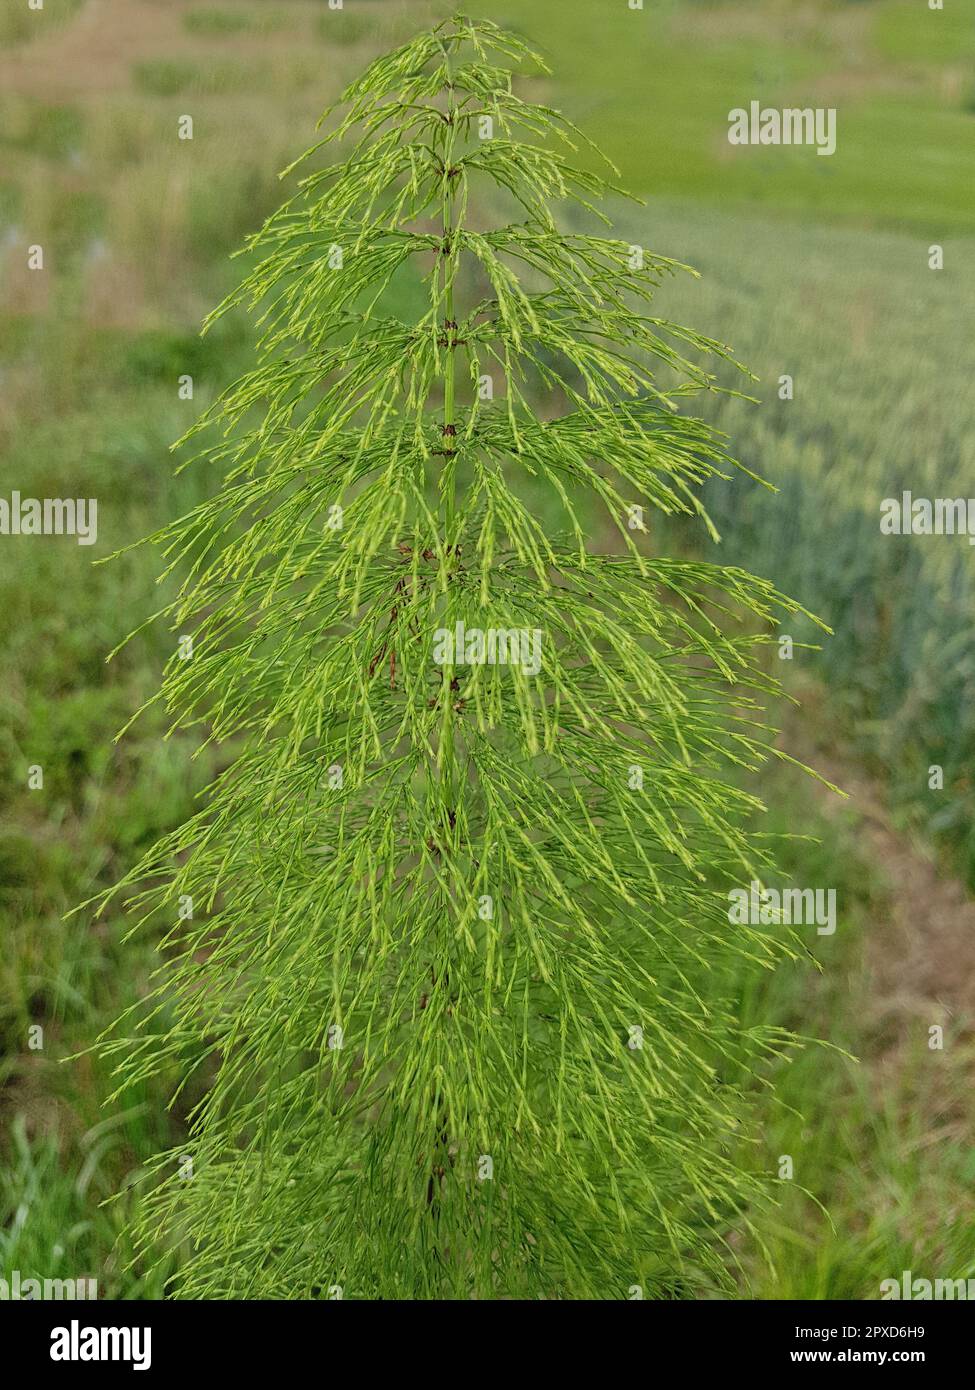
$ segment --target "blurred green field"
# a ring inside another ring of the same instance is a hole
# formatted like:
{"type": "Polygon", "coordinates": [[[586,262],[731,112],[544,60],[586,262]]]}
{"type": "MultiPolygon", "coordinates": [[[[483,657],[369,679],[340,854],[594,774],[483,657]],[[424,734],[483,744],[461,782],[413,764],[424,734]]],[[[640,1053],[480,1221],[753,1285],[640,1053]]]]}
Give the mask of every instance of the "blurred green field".
{"type": "MultiPolygon", "coordinates": [[[[949,854],[970,883],[975,884],[975,708],[970,697],[975,669],[975,558],[966,536],[886,536],[880,531],[881,502],[906,490],[919,497],[968,497],[975,444],[975,405],[970,386],[974,365],[969,326],[975,315],[975,237],[951,238],[945,271],[929,270],[925,240],[910,234],[783,226],[715,213],[704,224],[654,200],[649,214],[632,225],[666,253],[679,250],[703,273],[701,281],[672,282],[660,296],[661,313],[701,324],[734,349],[761,380],[750,387],[761,405],[728,396],[714,398],[707,413],[732,440],[736,454],[779,489],[776,494],[740,481],[711,488],[705,498],[723,539],[717,555],[772,577],[832,625],[835,633],[819,653],[795,658],[829,684],[838,717],[874,773],[884,781],[904,823],[916,826],[949,854]],[[929,767],[944,768],[944,789],[929,789],[929,767]],[[793,399],[779,399],[779,378],[793,378],[793,399]]],[[[809,640],[815,633],[797,626],[794,636],[809,640]]]]}
{"type": "MultiPolygon", "coordinates": [[[[735,983],[748,1010],[858,1055],[809,1048],[776,1076],[779,1102],[758,1094],[768,1154],[796,1156],[796,1179],[760,1242],[731,1238],[745,1290],[760,1297],[876,1297],[879,1281],[906,1268],[965,1278],[973,1273],[972,971],[948,949],[970,909],[948,869],[932,867],[931,840],[973,880],[971,550],[962,540],[880,538],[878,500],[902,489],[957,496],[972,458],[971,339],[975,237],[975,54],[962,5],[937,14],[907,0],[647,0],[647,10],[529,0],[484,0],[477,11],[521,28],[548,53],[557,80],[540,85],[604,146],[649,206],[620,212],[625,235],[704,272],[664,290],[661,311],[731,343],[761,377],[761,407],[719,398],[709,406],[740,457],[781,489],[776,497],[740,481],[708,498],[725,538],[716,556],[771,575],[837,629],[821,653],[796,653],[804,713],[790,721],[790,745],[869,793],[844,807],[786,769],[765,785],[773,827],[821,837],[788,843],[786,863],[798,883],[830,883],[845,906],[838,935],[813,943],[815,962],[735,983]],[[839,147],[829,160],[807,149],[731,150],[726,112],[751,100],[838,107],[839,147]],[[909,976],[911,932],[944,949],[943,969],[909,976]],[[779,402],[773,386],[782,372],[795,377],[795,400],[779,402]],[[946,791],[927,791],[928,763],[945,765],[946,791]],[[927,246],[944,241],[946,270],[927,270],[927,246]],[[928,1025],[946,1026],[945,1052],[926,1050],[928,1025]]],[[[173,479],[168,444],[248,358],[245,326],[232,319],[203,343],[197,324],[233,280],[227,255],[282,197],[276,171],[309,142],[320,109],[373,52],[448,7],[351,0],[337,13],[312,0],[113,0],[49,3],[40,24],[5,6],[0,23],[0,445],[6,491],[100,498],[98,546],[4,540],[0,552],[5,668],[0,694],[0,1112],[0,1272],[99,1278],[102,1296],[153,1296],[160,1288],[126,1265],[125,1218],[148,1154],[179,1136],[193,1093],[168,1112],[164,1086],[105,1107],[112,1077],[90,1057],[61,1065],[146,987],[156,953],[116,914],[97,924],[61,914],[122,871],[161,832],[185,818],[216,764],[144,721],[117,747],[111,737],[155,686],[172,639],[152,630],[106,668],[103,656],[163,601],[148,554],[93,568],[91,562],[193,504],[218,482],[192,471],[173,479]],[[26,270],[26,246],[45,244],[45,274],[26,270]],[[176,119],[193,113],[194,141],[177,142],[176,119]],[[27,767],[44,766],[44,790],[27,791],[27,767]],[[178,400],[180,374],[194,376],[195,400],[178,400]],[[44,1027],[43,1050],[27,1045],[35,1024],[44,1027]]],[[[661,548],[697,543],[681,526],[656,527],[661,548]]]]}
{"type": "Polygon", "coordinates": [[[489,9],[511,20],[540,45],[556,74],[563,108],[619,165],[624,186],[646,195],[661,193],[769,215],[800,214],[824,221],[911,228],[931,238],[975,228],[973,110],[975,51],[971,13],[958,4],[936,14],[914,0],[724,0],[648,0],[643,11],[630,11],[625,0],[603,4],[566,5],[559,0],[505,0],[489,9]],[[838,109],[838,146],[836,155],[823,159],[807,148],[734,148],[727,143],[727,112],[756,98],[765,106],[830,106],[838,109]]]}

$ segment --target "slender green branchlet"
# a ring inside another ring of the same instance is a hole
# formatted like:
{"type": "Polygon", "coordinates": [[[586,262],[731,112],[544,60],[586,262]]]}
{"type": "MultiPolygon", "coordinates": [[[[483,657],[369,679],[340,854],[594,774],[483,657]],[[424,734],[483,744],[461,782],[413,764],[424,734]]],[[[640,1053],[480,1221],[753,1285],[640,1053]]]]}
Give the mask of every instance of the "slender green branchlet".
{"type": "Polygon", "coordinates": [[[789,1036],[740,1025],[733,987],[736,963],[772,964],[798,948],[780,929],[729,921],[728,891],[768,872],[767,841],[749,827],[762,806],[741,775],[773,751],[763,709],[777,689],[765,653],[781,615],[801,611],[767,582],[741,570],[653,555],[649,519],[658,513],[706,520],[699,487],[739,468],[713,430],[680,409],[731,357],[722,345],[652,314],[660,281],[687,267],[613,237],[599,203],[623,196],[610,181],[572,163],[584,140],[557,111],[515,94],[513,75],[545,72],[521,38],[459,15],[372,63],[332,111],[294,195],[248,242],[247,275],[208,322],[237,309],[257,316],[256,361],[188,433],[220,485],[211,499],[154,536],[177,588],[164,616],[193,646],[174,654],[159,694],[177,728],[199,727],[226,751],[200,813],[157,845],[102,902],[122,896],[137,923],[164,923],[165,963],[153,992],[99,1044],[117,1060],[120,1089],[175,1070],[196,1095],[187,1142],[157,1160],[141,1238],[147,1256],[179,1247],[178,1297],[585,1298],[667,1297],[722,1282],[729,1264],[727,1237],[769,1200],[776,1159],[749,1130],[749,1094],[789,1036]]]}

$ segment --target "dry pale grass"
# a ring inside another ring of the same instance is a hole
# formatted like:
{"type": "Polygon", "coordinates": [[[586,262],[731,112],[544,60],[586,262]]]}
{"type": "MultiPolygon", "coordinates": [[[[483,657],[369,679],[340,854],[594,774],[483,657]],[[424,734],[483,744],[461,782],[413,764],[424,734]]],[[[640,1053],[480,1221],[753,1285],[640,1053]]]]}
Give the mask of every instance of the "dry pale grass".
{"type": "MultiPolygon", "coordinates": [[[[925,842],[893,822],[881,787],[849,751],[834,744],[835,730],[810,735],[816,727],[814,706],[824,697],[803,689],[804,718],[792,720],[782,740],[790,752],[847,793],[846,803],[816,783],[816,800],[825,817],[832,819],[854,813],[857,851],[862,860],[878,868],[886,886],[887,911],[874,922],[866,941],[867,994],[875,1022],[892,1039],[907,1039],[938,1023],[957,1036],[975,1035],[975,904],[961,880],[949,871],[925,842]]],[[[876,1060],[889,1060],[887,1048],[876,1060]]]]}

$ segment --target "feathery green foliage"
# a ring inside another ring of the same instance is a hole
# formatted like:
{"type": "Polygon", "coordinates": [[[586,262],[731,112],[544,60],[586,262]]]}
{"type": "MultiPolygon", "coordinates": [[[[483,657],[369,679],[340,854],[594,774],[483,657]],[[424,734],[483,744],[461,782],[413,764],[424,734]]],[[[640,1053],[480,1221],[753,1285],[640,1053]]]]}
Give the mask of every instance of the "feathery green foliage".
{"type": "Polygon", "coordinates": [[[550,209],[564,199],[588,209],[613,186],[570,163],[579,136],[558,113],[514,94],[511,64],[543,65],[518,37],[459,15],[375,62],[343,94],[344,113],[306,157],[337,141],[343,157],[302,179],[299,192],[249,240],[253,268],[209,322],[237,306],[259,311],[259,358],[189,433],[207,440],[194,461],[223,475],[219,493],[153,537],[182,586],[163,614],[183,641],[159,691],[176,727],[199,728],[234,755],[195,817],[161,842],[103,902],[125,894],[139,924],[169,920],[158,986],[102,1043],[126,1087],[172,1065],[208,1080],[187,1147],[159,1156],[142,1245],[186,1248],[175,1292],[186,1297],[492,1298],[670,1296],[722,1280],[725,1232],[769,1196],[772,1154],[741,1165],[751,1085],[792,1040],[778,1029],[744,1028],[718,986],[735,956],[772,964],[797,948],[777,929],[729,925],[727,889],[769,869],[768,845],[748,824],[762,804],[723,775],[734,765],[758,767],[771,751],[763,701],[777,689],[762,657],[776,620],[797,606],[744,570],[649,556],[640,508],[706,517],[695,489],[737,467],[717,435],[677,406],[715,381],[702,362],[726,349],[650,312],[661,277],[684,267],[605,236],[561,233],[550,209]],[[592,496],[622,537],[621,554],[597,553],[585,531],[592,496]],[[447,641],[457,626],[502,634],[494,656],[447,641]],[[411,323],[392,313],[420,272],[426,303],[411,323]],[[479,227],[485,205],[511,205],[509,225],[479,227]],[[518,659],[520,632],[540,635],[540,662],[518,659]],[[561,531],[538,514],[539,491],[563,512],[561,531]]]}

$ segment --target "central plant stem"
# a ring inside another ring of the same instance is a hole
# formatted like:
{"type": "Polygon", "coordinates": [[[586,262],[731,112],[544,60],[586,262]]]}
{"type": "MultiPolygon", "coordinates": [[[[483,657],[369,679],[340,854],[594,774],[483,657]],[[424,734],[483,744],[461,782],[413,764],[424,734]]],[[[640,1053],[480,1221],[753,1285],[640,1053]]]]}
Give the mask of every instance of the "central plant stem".
{"type": "MultiPolygon", "coordinates": [[[[444,296],[444,316],[437,333],[444,348],[442,445],[445,471],[442,488],[445,512],[443,553],[441,562],[449,617],[451,568],[456,562],[457,553],[454,532],[456,501],[456,353],[457,327],[454,314],[453,264],[455,260],[454,194],[452,164],[456,135],[456,110],[450,76],[448,55],[447,107],[444,118],[447,131],[443,152],[442,259],[445,279],[444,296]]],[[[452,840],[455,801],[453,661],[444,666],[442,691],[443,715],[440,755],[440,774],[443,816],[443,835],[445,840],[452,840]]]]}
{"type": "MultiPolygon", "coordinates": [[[[454,193],[451,169],[456,132],[454,95],[450,83],[448,54],[447,110],[444,117],[446,128],[443,155],[442,237],[440,259],[444,277],[443,318],[434,328],[444,352],[442,442],[441,447],[444,469],[440,490],[443,498],[444,522],[441,561],[441,576],[445,599],[445,622],[451,622],[451,571],[458,558],[454,534],[456,503],[456,351],[457,329],[454,315],[453,266],[455,262],[454,193]]],[[[437,854],[451,854],[456,846],[457,781],[454,742],[454,662],[449,660],[441,671],[442,718],[438,760],[438,808],[437,854]]],[[[442,1091],[436,1086],[433,1098],[437,1132],[427,1191],[427,1204],[435,1221],[439,1222],[440,1191],[450,1159],[450,1115],[442,1091]]],[[[449,1008],[450,971],[449,966],[451,905],[447,889],[442,889],[441,958],[434,967],[433,986],[448,998],[443,1008],[449,1008]]]]}

